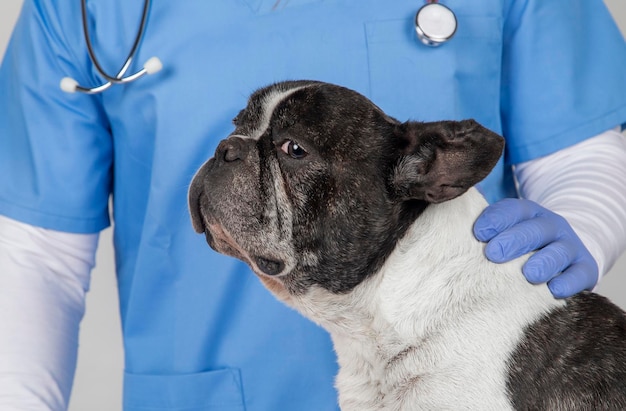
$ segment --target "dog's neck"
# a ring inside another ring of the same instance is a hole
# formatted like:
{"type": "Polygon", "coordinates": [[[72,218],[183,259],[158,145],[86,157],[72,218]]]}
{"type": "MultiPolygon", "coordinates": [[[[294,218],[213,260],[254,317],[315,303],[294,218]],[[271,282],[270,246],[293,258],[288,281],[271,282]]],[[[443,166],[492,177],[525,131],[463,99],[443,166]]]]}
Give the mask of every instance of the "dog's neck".
{"type": "Polygon", "coordinates": [[[473,223],[487,204],[477,190],[472,190],[453,200],[428,207],[399,242],[380,270],[347,294],[333,294],[319,287],[312,288],[306,294],[293,298],[292,305],[328,330],[332,337],[340,366],[337,382],[342,408],[360,410],[385,409],[383,398],[403,398],[402,388],[414,386],[415,378],[437,381],[435,386],[443,388],[422,397],[426,400],[446,398],[457,405],[480,397],[483,390],[493,389],[481,380],[472,389],[454,386],[455,381],[473,381],[477,375],[486,370],[491,375],[504,375],[505,360],[529,323],[563,302],[554,299],[545,285],[533,286],[527,283],[520,271],[524,258],[503,264],[490,263],[483,254],[484,244],[475,239],[472,232],[473,223]]]}
{"type": "Polygon", "coordinates": [[[520,271],[525,257],[502,265],[489,262],[484,255],[484,244],[475,239],[472,229],[475,220],[487,205],[486,199],[473,187],[467,193],[453,200],[429,206],[399,242],[379,272],[373,275],[347,294],[333,294],[319,287],[314,287],[305,294],[289,302],[305,315],[328,330],[335,340],[372,339],[381,346],[397,344],[401,341],[415,341],[429,337],[463,318],[466,313],[487,310],[503,310],[502,304],[512,307],[534,304],[540,312],[560,303],[554,300],[545,286],[529,286],[520,271]]]}

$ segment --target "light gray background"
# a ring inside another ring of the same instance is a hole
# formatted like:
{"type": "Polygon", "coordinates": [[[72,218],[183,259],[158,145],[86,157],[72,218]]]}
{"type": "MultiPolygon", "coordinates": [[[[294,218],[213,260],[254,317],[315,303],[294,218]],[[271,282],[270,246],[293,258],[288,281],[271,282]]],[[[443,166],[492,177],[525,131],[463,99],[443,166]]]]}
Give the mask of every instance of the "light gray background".
{"type": "MultiPolygon", "coordinates": [[[[70,407],[70,411],[113,411],[121,409],[122,376],[123,365],[120,324],[118,314],[118,304],[113,259],[111,229],[107,229],[101,235],[96,267],[92,274],[91,290],[88,295],[86,314],[81,326],[80,344],[78,364],[70,407]]],[[[611,298],[626,310],[626,253],[601,283],[599,292],[611,298]]],[[[0,0],[0,56],[3,55],[12,28],[17,17],[22,0],[0,0]]],[[[621,28],[622,32],[626,34],[626,2],[622,0],[605,0],[621,28]]]]}

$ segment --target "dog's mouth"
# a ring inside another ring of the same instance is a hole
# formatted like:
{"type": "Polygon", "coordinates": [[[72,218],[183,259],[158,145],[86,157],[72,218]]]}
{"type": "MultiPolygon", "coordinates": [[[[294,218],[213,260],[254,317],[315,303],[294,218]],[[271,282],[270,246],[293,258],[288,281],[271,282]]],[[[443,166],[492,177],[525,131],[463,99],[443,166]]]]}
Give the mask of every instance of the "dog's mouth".
{"type": "Polygon", "coordinates": [[[205,235],[208,245],[217,252],[237,258],[245,262],[252,267],[255,272],[270,276],[277,276],[284,272],[286,266],[285,262],[277,258],[260,255],[255,255],[243,249],[224,228],[222,225],[214,223],[205,223],[205,235]]]}
{"type": "Polygon", "coordinates": [[[195,231],[205,234],[207,244],[214,250],[220,253],[234,257],[245,262],[257,273],[273,277],[277,276],[284,272],[286,265],[281,259],[270,256],[247,251],[237,242],[224,226],[215,219],[210,217],[211,213],[207,213],[205,208],[202,207],[201,200],[202,197],[197,190],[191,199],[190,204],[193,204],[190,208],[193,226],[195,231]]]}
{"type": "Polygon", "coordinates": [[[222,225],[215,223],[209,223],[205,221],[205,235],[208,245],[216,251],[248,262],[248,253],[245,252],[232,237],[230,234],[225,231],[222,225]]]}

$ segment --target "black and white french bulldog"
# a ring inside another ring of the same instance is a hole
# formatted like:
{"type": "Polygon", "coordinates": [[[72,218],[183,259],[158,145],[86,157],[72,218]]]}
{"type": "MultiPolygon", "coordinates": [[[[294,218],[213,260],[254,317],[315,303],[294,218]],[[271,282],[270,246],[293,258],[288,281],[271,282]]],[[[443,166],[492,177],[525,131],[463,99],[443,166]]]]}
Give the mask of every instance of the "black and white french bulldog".
{"type": "Polygon", "coordinates": [[[626,410],[626,318],[623,312],[601,296],[586,292],[565,300],[555,300],[545,286],[530,285],[521,274],[522,259],[499,265],[485,260],[482,244],[472,236],[472,223],[488,204],[473,186],[488,174],[502,153],[503,139],[473,121],[398,122],[360,94],[335,85],[311,81],[287,81],[256,91],[234,121],[235,131],[220,143],[214,157],[204,164],[193,179],[188,197],[195,231],[205,234],[211,248],[245,261],[274,295],[331,332],[341,370],[335,380],[343,410],[626,410]]]}

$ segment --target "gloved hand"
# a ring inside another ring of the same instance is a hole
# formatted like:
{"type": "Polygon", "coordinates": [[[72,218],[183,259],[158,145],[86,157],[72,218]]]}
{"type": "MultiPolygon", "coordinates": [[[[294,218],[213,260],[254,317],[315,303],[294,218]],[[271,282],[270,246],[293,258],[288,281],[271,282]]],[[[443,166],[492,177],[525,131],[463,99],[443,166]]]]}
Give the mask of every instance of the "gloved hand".
{"type": "Polygon", "coordinates": [[[474,234],[478,240],[488,242],[485,251],[486,257],[493,262],[502,263],[516,258],[534,250],[539,250],[523,265],[522,272],[528,281],[535,284],[547,282],[550,290],[555,297],[564,298],[594,287],[598,280],[598,267],[596,262],[569,224],[564,218],[532,201],[521,199],[504,199],[486,208],[474,224],[474,234]]]}

